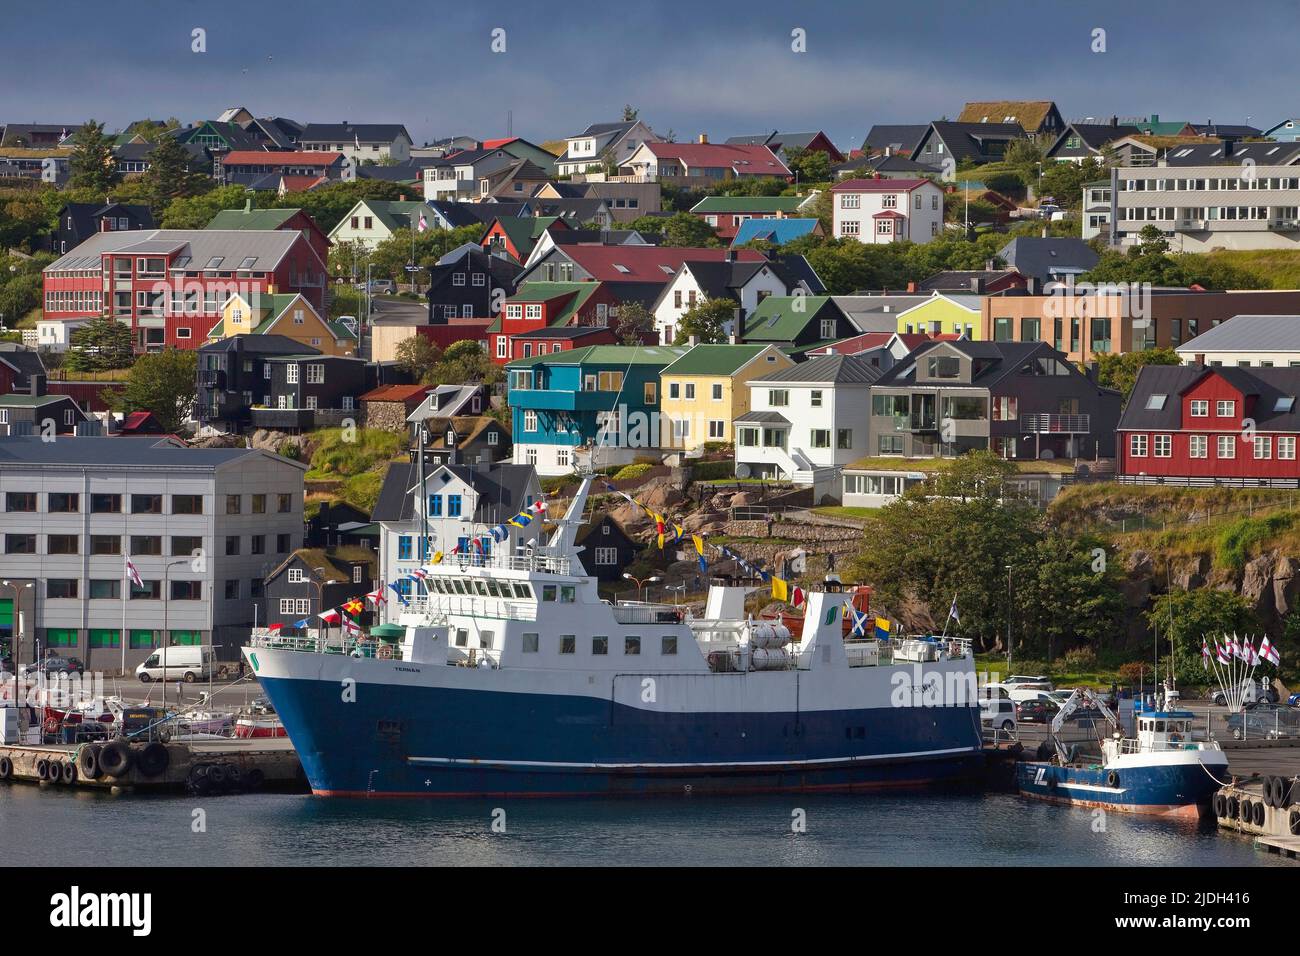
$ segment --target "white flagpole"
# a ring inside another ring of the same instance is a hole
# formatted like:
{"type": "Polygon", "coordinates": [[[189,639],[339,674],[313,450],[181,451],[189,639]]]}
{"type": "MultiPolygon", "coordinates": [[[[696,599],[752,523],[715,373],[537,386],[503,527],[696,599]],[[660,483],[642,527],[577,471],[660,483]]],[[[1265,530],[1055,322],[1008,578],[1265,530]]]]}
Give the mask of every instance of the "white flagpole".
{"type": "Polygon", "coordinates": [[[120,637],[121,667],[122,676],[125,677],[125,652],[128,640],[127,623],[127,605],[131,584],[130,572],[127,566],[124,562],[124,576],[122,600],[122,628],[120,637]]]}

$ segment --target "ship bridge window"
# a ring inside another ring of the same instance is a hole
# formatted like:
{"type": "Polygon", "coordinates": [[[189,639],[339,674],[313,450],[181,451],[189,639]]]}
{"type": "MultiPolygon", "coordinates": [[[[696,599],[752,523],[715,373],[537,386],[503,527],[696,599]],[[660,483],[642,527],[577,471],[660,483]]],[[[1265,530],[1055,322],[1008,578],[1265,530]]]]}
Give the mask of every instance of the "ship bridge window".
{"type": "Polygon", "coordinates": [[[576,635],[561,635],[559,650],[560,654],[574,654],[576,651],[576,635]]]}
{"type": "Polygon", "coordinates": [[[486,584],[483,580],[474,580],[472,583],[479,596],[488,596],[488,590],[486,584]]]}
{"type": "Polygon", "coordinates": [[[547,584],[542,586],[542,598],[543,602],[554,602],[556,598],[557,589],[556,585],[547,584]]]}
{"type": "Polygon", "coordinates": [[[479,644],[480,648],[491,649],[494,645],[494,631],[481,631],[479,634],[479,644]]]}
{"type": "Polygon", "coordinates": [[[460,647],[468,647],[468,630],[463,628],[458,628],[456,632],[455,642],[455,646],[460,647]]]}
{"type": "Polygon", "coordinates": [[[666,635],[661,638],[661,655],[676,655],[677,651],[677,635],[666,635]]]}
{"type": "Polygon", "coordinates": [[[592,636],[592,655],[608,655],[608,636],[592,636]]]}
{"type": "Polygon", "coordinates": [[[639,655],[641,647],[641,638],[638,636],[625,636],[624,641],[624,655],[639,655]]]}
{"type": "Polygon", "coordinates": [[[490,596],[495,597],[501,597],[507,595],[502,595],[495,580],[490,579],[485,582],[487,590],[490,596]]]}
{"type": "Polygon", "coordinates": [[[515,596],[519,598],[531,600],[533,597],[531,586],[525,583],[517,583],[514,584],[515,596]]]}
{"type": "Polygon", "coordinates": [[[1165,721],[1155,721],[1155,732],[1165,732],[1165,721]]]}
{"type": "Polygon", "coordinates": [[[563,603],[574,603],[576,600],[576,586],[570,585],[565,585],[560,587],[560,601],[563,603]]]}
{"type": "Polygon", "coordinates": [[[522,651],[525,653],[537,653],[539,644],[539,634],[530,632],[521,634],[522,642],[522,651]]]}
{"type": "Polygon", "coordinates": [[[459,579],[454,579],[450,582],[453,587],[456,594],[465,594],[464,583],[459,579]]]}

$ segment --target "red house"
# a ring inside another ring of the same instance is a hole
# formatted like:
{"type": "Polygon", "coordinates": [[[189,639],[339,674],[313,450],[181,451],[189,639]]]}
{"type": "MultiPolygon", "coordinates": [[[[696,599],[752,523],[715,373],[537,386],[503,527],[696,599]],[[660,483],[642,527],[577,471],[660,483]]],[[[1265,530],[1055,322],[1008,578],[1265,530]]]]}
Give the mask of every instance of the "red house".
{"type": "Polygon", "coordinates": [[[1143,367],[1119,424],[1118,478],[1126,482],[1253,486],[1300,487],[1300,463],[1297,459],[1297,438],[1300,434],[1300,408],[1296,407],[1300,389],[1300,367],[1273,367],[1243,368],[1184,365],[1143,367]]]}
{"type": "Polygon", "coordinates": [[[43,269],[45,320],[83,320],[104,315],[128,324],[135,331],[137,352],[158,351],[166,347],[196,348],[203,343],[207,331],[220,319],[225,302],[236,293],[247,299],[259,293],[301,293],[321,314],[326,310],[327,263],[303,232],[283,230],[206,230],[142,230],[98,233],[43,269]]]}
{"type": "Polygon", "coordinates": [[[615,343],[618,339],[617,312],[620,301],[608,283],[588,281],[532,281],[524,284],[504,302],[501,312],[488,329],[490,352],[497,363],[503,365],[516,359],[590,345],[615,343]]]}
{"type": "Polygon", "coordinates": [[[229,209],[218,212],[205,228],[209,230],[251,230],[260,231],[273,229],[303,232],[323,263],[327,262],[331,243],[327,235],[310,215],[300,208],[277,208],[253,209],[249,200],[243,209],[229,209]]]}

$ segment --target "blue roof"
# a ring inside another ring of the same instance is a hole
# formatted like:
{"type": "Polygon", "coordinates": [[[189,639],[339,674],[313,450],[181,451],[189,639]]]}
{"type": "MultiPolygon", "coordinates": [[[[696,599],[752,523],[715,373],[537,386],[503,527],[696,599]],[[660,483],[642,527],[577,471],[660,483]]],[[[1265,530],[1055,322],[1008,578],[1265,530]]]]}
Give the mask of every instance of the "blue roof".
{"type": "Polygon", "coordinates": [[[779,245],[812,233],[819,222],[816,218],[776,218],[771,219],[747,219],[740,224],[733,242],[733,246],[739,246],[751,241],[761,239],[779,245]]]}

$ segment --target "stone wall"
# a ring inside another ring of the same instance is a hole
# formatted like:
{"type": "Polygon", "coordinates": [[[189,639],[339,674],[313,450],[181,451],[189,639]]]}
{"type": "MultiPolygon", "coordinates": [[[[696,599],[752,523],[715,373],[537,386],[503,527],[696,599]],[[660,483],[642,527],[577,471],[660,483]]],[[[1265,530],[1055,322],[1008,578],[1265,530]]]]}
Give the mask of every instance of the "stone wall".
{"type": "Polygon", "coordinates": [[[406,418],[408,413],[404,403],[396,402],[367,401],[362,403],[363,409],[363,427],[380,429],[401,433],[408,431],[408,425],[406,418]]]}

